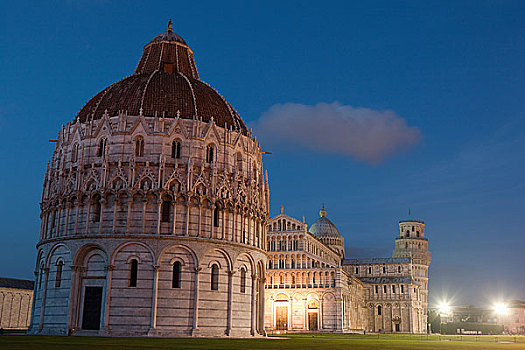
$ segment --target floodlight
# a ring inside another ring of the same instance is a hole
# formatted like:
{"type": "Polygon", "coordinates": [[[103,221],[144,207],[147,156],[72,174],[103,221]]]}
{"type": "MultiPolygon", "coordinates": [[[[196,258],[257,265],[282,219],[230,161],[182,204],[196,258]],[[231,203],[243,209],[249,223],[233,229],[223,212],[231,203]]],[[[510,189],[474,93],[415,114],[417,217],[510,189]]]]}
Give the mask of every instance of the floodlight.
{"type": "Polygon", "coordinates": [[[497,302],[499,303],[494,304],[494,309],[497,314],[502,315],[506,314],[508,312],[508,308],[506,304],[501,302],[497,302]]]}
{"type": "Polygon", "coordinates": [[[451,309],[449,304],[445,302],[441,302],[438,307],[440,314],[449,314],[451,309]]]}

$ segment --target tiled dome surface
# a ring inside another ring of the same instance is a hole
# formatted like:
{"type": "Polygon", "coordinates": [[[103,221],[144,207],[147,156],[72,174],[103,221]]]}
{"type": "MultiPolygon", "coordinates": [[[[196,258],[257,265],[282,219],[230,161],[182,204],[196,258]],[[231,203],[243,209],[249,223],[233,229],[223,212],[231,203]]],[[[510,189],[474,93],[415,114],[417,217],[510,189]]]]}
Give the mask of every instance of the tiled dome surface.
{"type": "Polygon", "coordinates": [[[180,36],[172,32],[170,26],[166,32],[158,35],[144,47],[144,51],[134,74],[119,81],[103,90],[86,103],[77,115],[77,120],[83,122],[93,119],[100,119],[106,111],[111,116],[115,115],[122,111],[126,112],[130,115],[161,116],[174,118],[178,116],[182,118],[191,119],[195,116],[204,121],[214,120],[217,125],[238,130],[246,134],[247,128],[239,115],[219,93],[210,86],[200,80],[198,74],[193,57],[193,53],[180,36]]]}

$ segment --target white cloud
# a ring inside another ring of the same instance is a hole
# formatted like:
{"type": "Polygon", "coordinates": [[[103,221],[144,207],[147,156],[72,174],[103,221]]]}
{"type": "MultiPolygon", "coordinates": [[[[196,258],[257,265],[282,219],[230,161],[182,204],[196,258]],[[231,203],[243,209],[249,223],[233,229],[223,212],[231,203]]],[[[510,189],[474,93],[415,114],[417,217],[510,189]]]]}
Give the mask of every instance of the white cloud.
{"type": "Polygon", "coordinates": [[[261,116],[253,126],[256,134],[265,148],[287,147],[292,149],[300,147],[323,153],[339,154],[353,157],[358,160],[376,164],[388,157],[413,146],[421,140],[421,133],[417,127],[409,127],[405,120],[390,110],[381,111],[365,108],[357,108],[335,102],[333,103],[319,103],[313,106],[293,103],[279,104],[273,106],[261,116]]]}

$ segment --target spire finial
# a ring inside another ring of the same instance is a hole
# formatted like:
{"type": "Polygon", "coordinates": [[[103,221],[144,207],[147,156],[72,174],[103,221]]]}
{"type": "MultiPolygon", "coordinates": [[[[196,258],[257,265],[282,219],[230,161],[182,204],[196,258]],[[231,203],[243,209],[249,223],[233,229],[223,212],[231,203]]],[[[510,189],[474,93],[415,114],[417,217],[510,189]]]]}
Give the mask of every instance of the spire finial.
{"type": "Polygon", "coordinates": [[[170,18],[169,20],[167,30],[169,33],[173,32],[172,24],[172,20],[170,18]]]}
{"type": "Polygon", "coordinates": [[[321,217],[326,217],[327,212],[326,212],[324,203],[323,202],[322,208],[319,213],[321,217]]]}
{"type": "Polygon", "coordinates": [[[281,214],[285,213],[284,212],[284,207],[282,204],[280,208],[281,210],[281,214]]]}

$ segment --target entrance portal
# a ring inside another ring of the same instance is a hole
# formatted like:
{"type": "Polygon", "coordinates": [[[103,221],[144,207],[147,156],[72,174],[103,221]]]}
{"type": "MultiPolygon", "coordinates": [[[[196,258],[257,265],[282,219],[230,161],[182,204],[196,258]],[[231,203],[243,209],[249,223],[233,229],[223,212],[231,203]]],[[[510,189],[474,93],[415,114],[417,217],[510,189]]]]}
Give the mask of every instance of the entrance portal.
{"type": "Polygon", "coordinates": [[[397,323],[395,325],[395,331],[398,332],[400,331],[400,325],[401,324],[397,323]]]}
{"type": "Polygon", "coordinates": [[[287,330],[288,328],[287,322],[288,318],[288,307],[286,306],[277,306],[276,309],[276,329],[279,330],[287,330]]]}
{"type": "Polygon", "coordinates": [[[82,325],[82,329],[89,330],[100,330],[101,307],[103,287],[85,287],[84,298],[83,312],[82,325]]]}
{"type": "Polygon", "coordinates": [[[318,312],[309,312],[308,315],[308,329],[311,331],[317,331],[318,329],[318,312]]]}

